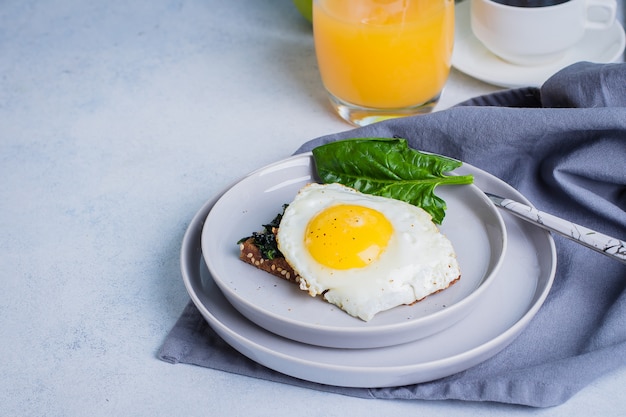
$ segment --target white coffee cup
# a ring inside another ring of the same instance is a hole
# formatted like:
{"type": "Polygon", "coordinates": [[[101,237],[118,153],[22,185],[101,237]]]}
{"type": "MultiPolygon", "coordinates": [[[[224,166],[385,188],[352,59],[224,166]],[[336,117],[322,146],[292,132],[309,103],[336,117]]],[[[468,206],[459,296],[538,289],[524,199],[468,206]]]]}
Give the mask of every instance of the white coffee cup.
{"type": "MultiPolygon", "coordinates": [[[[586,30],[606,30],[614,24],[617,6],[616,0],[567,0],[558,4],[538,7],[501,4],[507,0],[471,0],[471,27],[476,38],[482,42],[486,48],[496,55],[514,64],[528,66],[545,64],[560,59],[568,49],[577,44],[584,36],[586,30]]],[[[508,0],[513,4],[519,4],[525,0],[508,0]]],[[[526,0],[531,5],[538,0],[526,0]]]]}

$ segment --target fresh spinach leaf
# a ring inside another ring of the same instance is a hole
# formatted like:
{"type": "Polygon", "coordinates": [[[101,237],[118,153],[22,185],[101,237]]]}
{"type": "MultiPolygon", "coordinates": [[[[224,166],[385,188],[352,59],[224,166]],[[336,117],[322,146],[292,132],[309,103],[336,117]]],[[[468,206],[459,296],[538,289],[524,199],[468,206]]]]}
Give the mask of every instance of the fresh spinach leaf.
{"type": "Polygon", "coordinates": [[[456,176],[444,174],[461,166],[463,162],[447,157],[419,152],[409,147],[406,139],[396,138],[357,138],[327,143],[312,150],[318,175],[324,183],[339,183],[356,189],[362,192],[401,200],[420,207],[429,213],[435,223],[441,224],[445,216],[446,202],[433,193],[437,185],[468,184],[473,183],[473,175],[456,176]]]}

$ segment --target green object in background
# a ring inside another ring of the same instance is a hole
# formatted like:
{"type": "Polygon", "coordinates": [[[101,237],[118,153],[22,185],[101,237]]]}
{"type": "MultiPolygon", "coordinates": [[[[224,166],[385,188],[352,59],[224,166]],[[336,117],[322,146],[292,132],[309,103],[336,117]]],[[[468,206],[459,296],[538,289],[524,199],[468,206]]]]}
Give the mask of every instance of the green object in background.
{"type": "Polygon", "coordinates": [[[312,22],[312,0],[293,0],[293,2],[296,7],[303,17],[310,22],[312,22]]]}

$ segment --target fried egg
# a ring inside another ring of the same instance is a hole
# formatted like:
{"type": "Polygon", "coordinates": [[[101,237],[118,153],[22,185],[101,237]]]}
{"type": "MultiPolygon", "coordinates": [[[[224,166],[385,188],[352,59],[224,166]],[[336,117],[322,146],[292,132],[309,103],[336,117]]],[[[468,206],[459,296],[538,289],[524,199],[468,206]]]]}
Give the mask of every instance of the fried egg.
{"type": "Polygon", "coordinates": [[[366,194],[339,184],[308,184],[300,190],[294,200],[285,210],[277,232],[278,247],[287,261],[300,276],[299,285],[312,296],[322,295],[325,300],[353,316],[369,322],[377,313],[405,304],[411,304],[431,294],[446,288],[460,277],[460,271],[453,246],[432,221],[430,215],[421,208],[398,200],[366,194]]]}

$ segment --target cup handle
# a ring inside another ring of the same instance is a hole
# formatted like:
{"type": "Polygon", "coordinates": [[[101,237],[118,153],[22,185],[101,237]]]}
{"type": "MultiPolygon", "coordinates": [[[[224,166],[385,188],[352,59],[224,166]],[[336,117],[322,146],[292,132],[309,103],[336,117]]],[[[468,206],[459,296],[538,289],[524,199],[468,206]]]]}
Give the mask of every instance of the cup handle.
{"type": "Polygon", "coordinates": [[[617,3],[616,0],[587,0],[585,12],[586,12],[586,23],[585,27],[591,29],[607,29],[612,26],[616,18],[617,3]],[[598,15],[599,17],[593,19],[589,17],[592,16],[592,10],[599,11],[598,15]]]}

